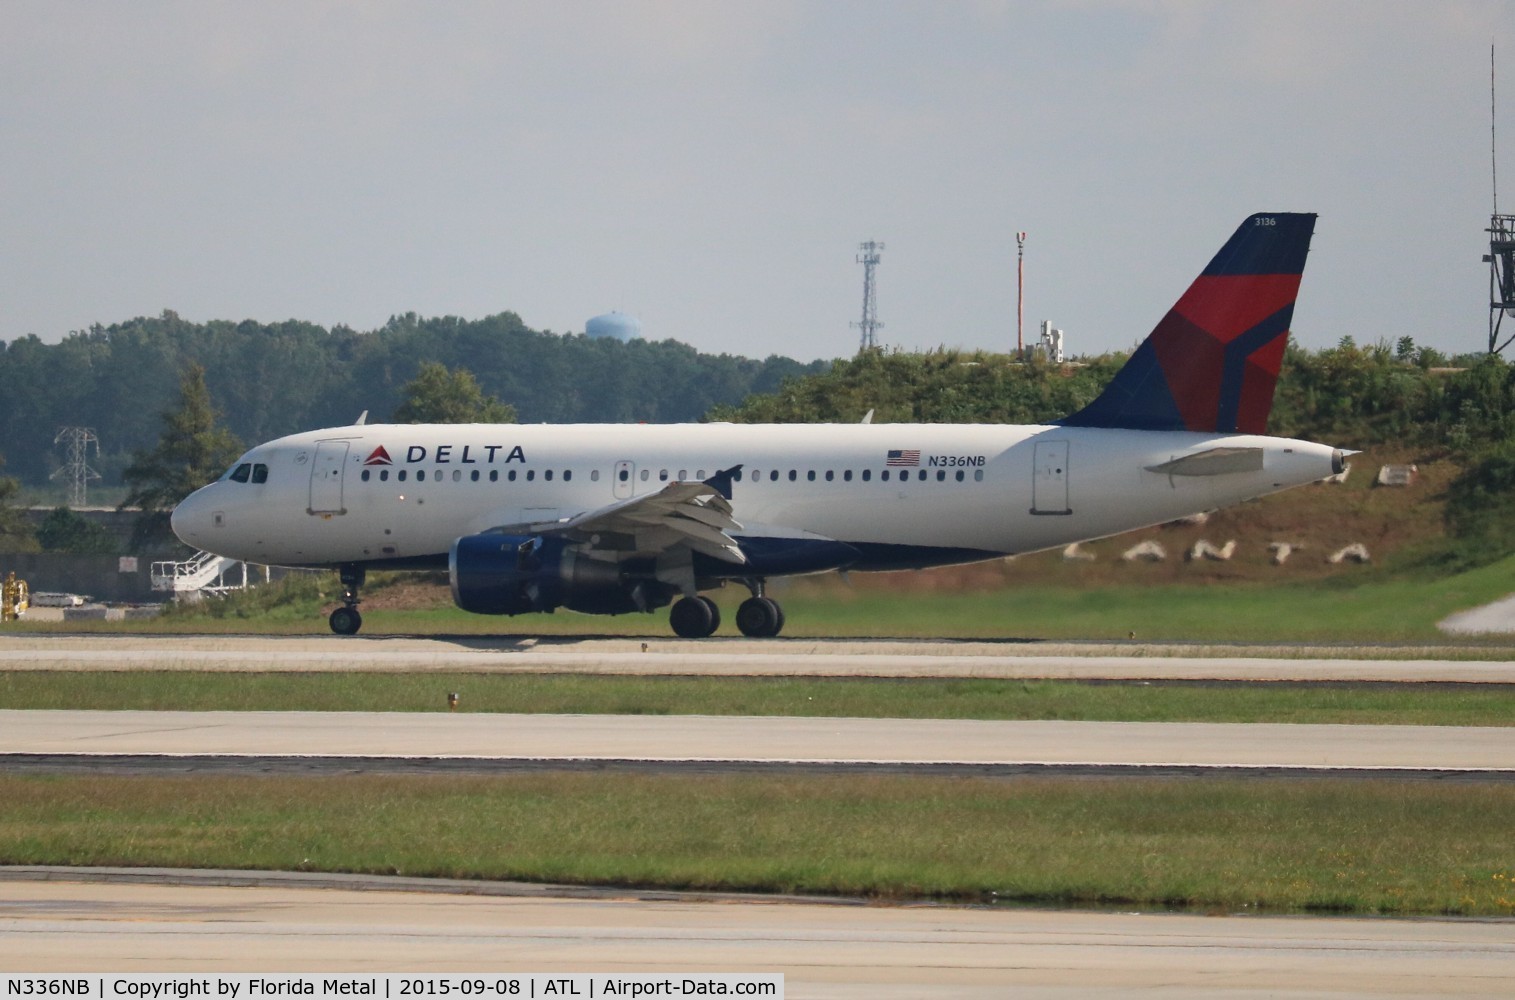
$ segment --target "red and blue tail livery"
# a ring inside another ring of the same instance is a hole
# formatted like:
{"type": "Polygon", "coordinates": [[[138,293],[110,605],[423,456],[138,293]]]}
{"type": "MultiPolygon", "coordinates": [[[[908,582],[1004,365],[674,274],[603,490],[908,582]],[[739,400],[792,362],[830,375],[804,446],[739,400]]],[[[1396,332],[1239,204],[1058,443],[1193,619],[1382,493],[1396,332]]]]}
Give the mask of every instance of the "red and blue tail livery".
{"type": "Polygon", "coordinates": [[[1294,306],[1316,218],[1314,213],[1265,213],[1252,216],[1242,224],[1150,334],[1099,397],[1082,410],[1060,422],[1065,426],[1229,433],[1264,433],[1288,336],[1294,306]]]}

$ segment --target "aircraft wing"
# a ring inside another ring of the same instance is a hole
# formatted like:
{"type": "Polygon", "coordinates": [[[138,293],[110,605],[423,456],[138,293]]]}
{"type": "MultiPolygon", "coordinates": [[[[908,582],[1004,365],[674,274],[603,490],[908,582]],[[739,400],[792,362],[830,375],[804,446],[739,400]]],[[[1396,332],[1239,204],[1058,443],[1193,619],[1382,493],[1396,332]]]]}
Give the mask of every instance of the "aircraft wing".
{"type": "Polygon", "coordinates": [[[625,556],[656,555],[680,545],[727,562],[742,564],[748,561],[729,532],[743,528],[734,518],[731,504],[714,484],[703,482],[673,482],[657,492],[623,500],[560,520],[505,526],[497,530],[513,534],[553,534],[565,536],[594,550],[625,556]]]}

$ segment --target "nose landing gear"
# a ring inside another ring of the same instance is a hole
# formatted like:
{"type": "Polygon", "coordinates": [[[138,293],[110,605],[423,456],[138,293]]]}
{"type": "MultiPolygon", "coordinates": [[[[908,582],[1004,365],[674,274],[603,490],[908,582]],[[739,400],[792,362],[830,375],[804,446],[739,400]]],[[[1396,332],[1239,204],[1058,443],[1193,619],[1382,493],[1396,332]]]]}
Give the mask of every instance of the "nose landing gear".
{"type": "Polygon", "coordinates": [[[366,572],[363,567],[350,564],[344,564],[338,567],[340,582],[344,585],[343,606],[334,610],[329,617],[329,626],[334,633],[341,635],[354,635],[361,629],[362,619],[357,607],[360,602],[359,589],[366,580],[366,572]]]}

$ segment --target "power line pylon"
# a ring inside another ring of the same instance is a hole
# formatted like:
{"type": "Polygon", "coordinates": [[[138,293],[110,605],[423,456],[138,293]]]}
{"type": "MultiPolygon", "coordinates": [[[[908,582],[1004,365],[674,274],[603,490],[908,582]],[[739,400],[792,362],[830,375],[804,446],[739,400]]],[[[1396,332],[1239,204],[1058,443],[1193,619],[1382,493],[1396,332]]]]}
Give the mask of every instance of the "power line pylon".
{"type": "Polygon", "coordinates": [[[860,353],[876,346],[875,332],[885,325],[877,320],[875,276],[874,270],[881,260],[880,253],[885,247],[884,242],[868,241],[859,245],[860,254],[856,258],[857,262],[864,264],[865,270],[862,316],[861,321],[850,325],[861,330],[860,353]]]}
{"type": "Polygon", "coordinates": [[[89,466],[87,460],[89,448],[93,445],[96,458],[99,454],[99,441],[93,429],[81,427],[62,427],[56,434],[54,444],[64,443],[65,447],[65,464],[52,473],[51,479],[67,478],[69,485],[69,507],[76,510],[85,506],[88,481],[102,479],[100,474],[89,466]]]}

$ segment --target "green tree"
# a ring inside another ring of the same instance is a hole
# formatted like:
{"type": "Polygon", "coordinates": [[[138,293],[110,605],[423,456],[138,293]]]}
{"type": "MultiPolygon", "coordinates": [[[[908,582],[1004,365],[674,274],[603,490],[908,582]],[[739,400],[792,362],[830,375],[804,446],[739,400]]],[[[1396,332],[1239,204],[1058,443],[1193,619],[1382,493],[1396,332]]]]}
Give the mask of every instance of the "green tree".
{"type": "Polygon", "coordinates": [[[98,524],[93,523],[66,506],[60,506],[50,511],[37,532],[37,540],[45,551],[81,554],[115,554],[118,550],[116,540],[109,530],[98,524]]]}
{"type": "MultiPolygon", "coordinates": [[[[24,512],[19,505],[20,487],[19,481],[12,477],[0,477],[0,552],[33,552],[38,548],[34,534],[24,512]]],[[[0,455],[0,469],[6,464],[4,458],[0,455]]]]}
{"type": "Polygon", "coordinates": [[[172,539],[168,521],[171,508],[195,490],[216,478],[242,449],[236,437],[220,425],[206,385],[204,368],[192,363],[181,371],[178,406],[161,414],[162,428],[158,445],[150,451],[134,453],[132,462],[122,475],[129,492],[118,509],[137,507],[142,511],[133,529],[132,546],[136,548],[172,539]]]}
{"type": "Polygon", "coordinates": [[[444,364],[430,362],[422,364],[415,378],[404,387],[402,402],[392,417],[395,423],[515,423],[517,418],[514,407],[492,396],[485,395],[471,372],[462,368],[450,371],[444,364]]]}

